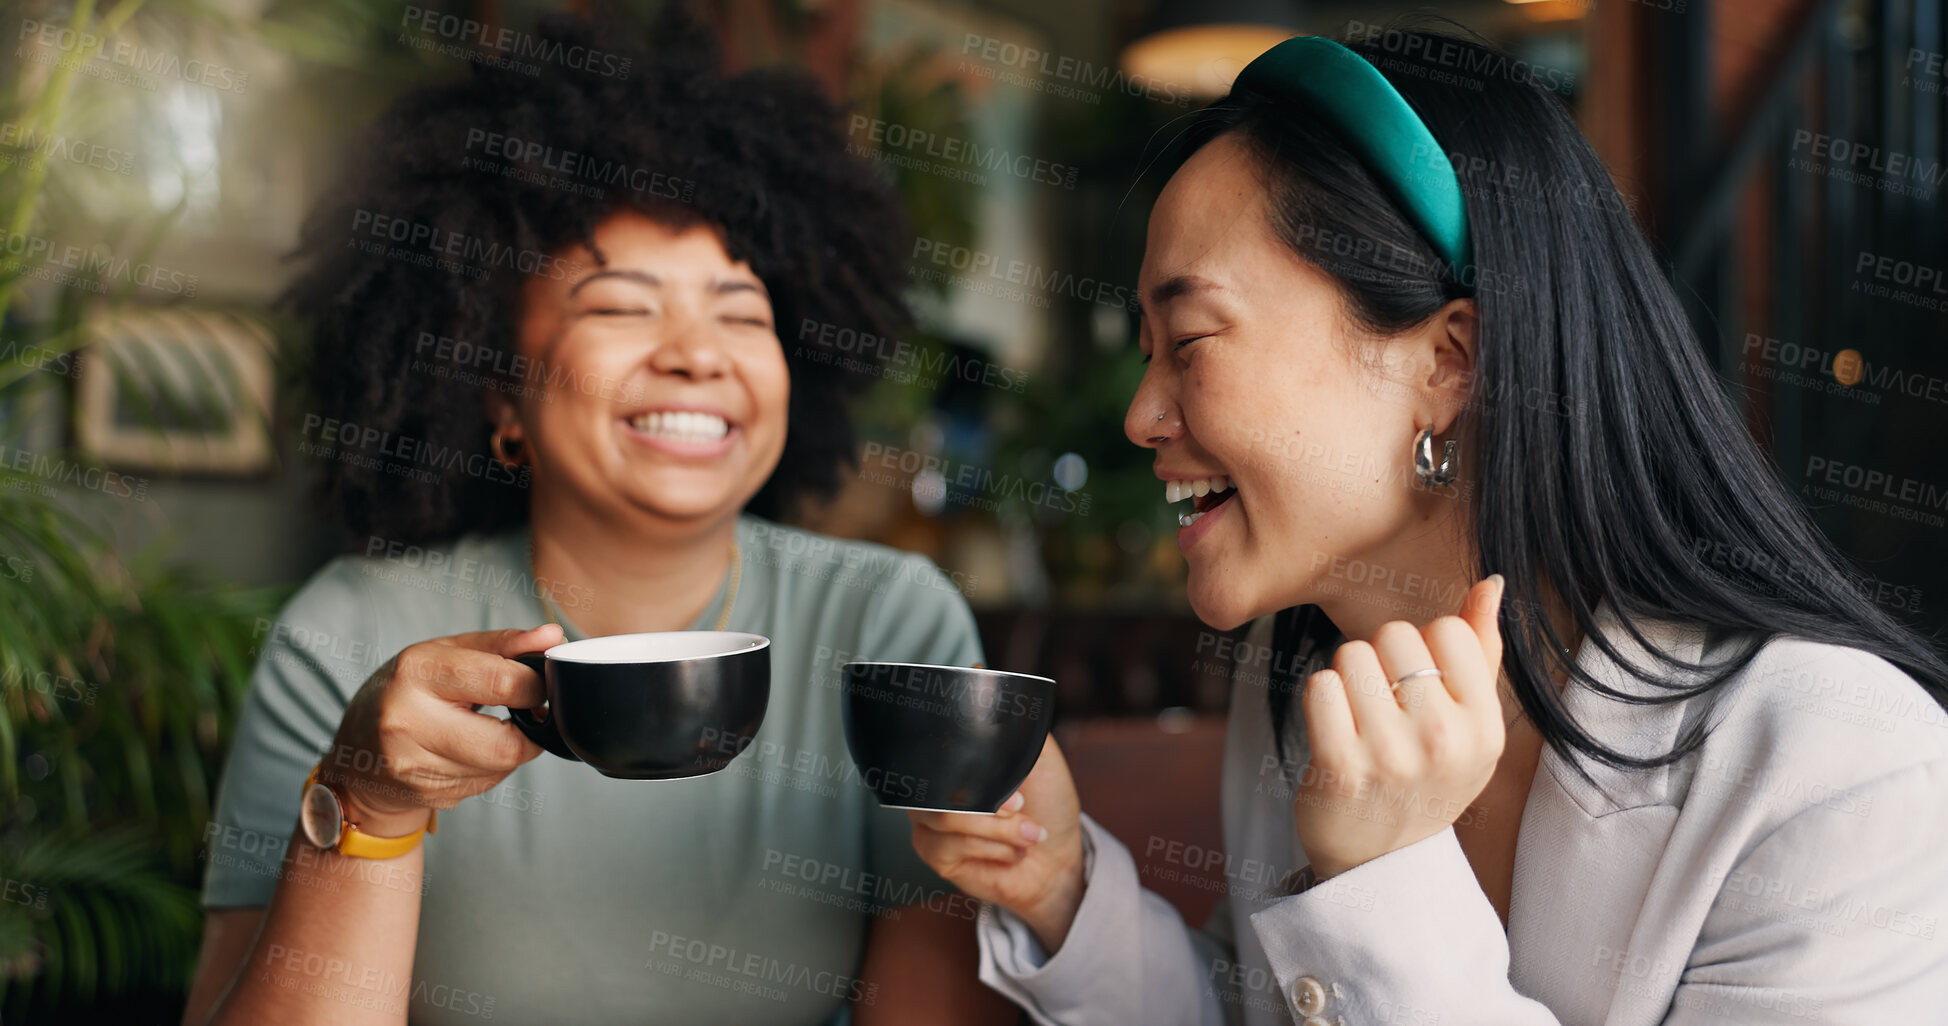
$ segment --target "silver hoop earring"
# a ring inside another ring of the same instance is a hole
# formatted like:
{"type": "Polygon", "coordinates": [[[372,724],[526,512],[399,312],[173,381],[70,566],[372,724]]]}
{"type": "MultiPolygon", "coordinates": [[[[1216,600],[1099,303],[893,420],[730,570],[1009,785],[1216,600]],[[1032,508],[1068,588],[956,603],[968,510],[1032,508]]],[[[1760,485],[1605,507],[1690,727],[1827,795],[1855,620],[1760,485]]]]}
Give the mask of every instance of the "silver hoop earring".
{"type": "Polygon", "coordinates": [[[1414,459],[1415,470],[1421,481],[1430,486],[1444,486],[1454,482],[1456,474],[1456,457],[1457,441],[1449,440],[1444,443],[1441,463],[1436,467],[1433,458],[1433,433],[1431,428],[1424,428],[1417,438],[1414,459]]]}

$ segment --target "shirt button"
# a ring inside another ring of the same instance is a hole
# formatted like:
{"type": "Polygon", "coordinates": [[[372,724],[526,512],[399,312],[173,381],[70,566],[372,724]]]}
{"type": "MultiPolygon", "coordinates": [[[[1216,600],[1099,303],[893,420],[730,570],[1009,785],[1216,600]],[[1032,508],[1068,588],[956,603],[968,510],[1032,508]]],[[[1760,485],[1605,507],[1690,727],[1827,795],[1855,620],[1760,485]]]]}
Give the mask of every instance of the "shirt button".
{"type": "MultiPolygon", "coordinates": [[[[1301,977],[1293,984],[1293,999],[1295,1007],[1302,1016],[1316,1017],[1325,1011],[1326,999],[1325,989],[1317,979],[1310,977],[1301,977]]],[[[1309,1022],[1303,1026],[1313,1026],[1309,1022]]]]}

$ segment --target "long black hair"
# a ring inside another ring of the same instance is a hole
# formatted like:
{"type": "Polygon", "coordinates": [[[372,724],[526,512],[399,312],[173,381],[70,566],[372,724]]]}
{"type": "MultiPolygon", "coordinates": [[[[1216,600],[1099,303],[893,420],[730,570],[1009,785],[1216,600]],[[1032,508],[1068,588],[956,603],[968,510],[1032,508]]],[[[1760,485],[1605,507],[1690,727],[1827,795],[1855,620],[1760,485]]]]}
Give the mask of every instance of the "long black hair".
{"type": "MultiPolygon", "coordinates": [[[[1275,232],[1298,256],[1333,278],[1352,318],[1377,336],[1395,336],[1425,322],[1453,298],[1473,295],[1478,307],[1476,369],[1457,455],[1473,475],[1474,575],[1504,574],[1504,666],[1526,714],[1557,753],[1630,768],[1667,764],[1702,742],[1708,717],[1697,718],[1668,753],[1632,754],[1613,748],[1576,723],[1550,679],[1555,670],[1618,701],[1669,703],[1709,693],[1743,670],[1771,637],[1794,635],[1859,649],[1887,659],[1948,707],[1948,663],[1928,639],[1875,605],[1746,432],[1707,360],[1663,269],[1597,155],[1537,69],[1483,43],[1403,25],[1347,43],[1387,77],[1428,126],[1461,180],[1472,236],[1472,264],[1446,264],[1340,139],[1304,112],[1238,91],[1197,115],[1177,140],[1180,160],[1222,134],[1235,133],[1259,158],[1273,202],[1275,232]],[[1550,616],[1536,615],[1552,592],[1590,642],[1648,686],[1621,691],[1578,671],[1550,616]],[[1735,640],[1727,657],[1692,665],[1654,648],[1641,627],[1648,621],[1680,621],[1735,640]],[[1658,665],[1640,666],[1595,628],[1595,610],[1606,602],[1630,638],[1656,654],[1658,665]]],[[[1267,690],[1280,752],[1294,692],[1342,639],[1316,605],[1283,610],[1275,620],[1273,666],[1288,671],[1267,690]]]]}

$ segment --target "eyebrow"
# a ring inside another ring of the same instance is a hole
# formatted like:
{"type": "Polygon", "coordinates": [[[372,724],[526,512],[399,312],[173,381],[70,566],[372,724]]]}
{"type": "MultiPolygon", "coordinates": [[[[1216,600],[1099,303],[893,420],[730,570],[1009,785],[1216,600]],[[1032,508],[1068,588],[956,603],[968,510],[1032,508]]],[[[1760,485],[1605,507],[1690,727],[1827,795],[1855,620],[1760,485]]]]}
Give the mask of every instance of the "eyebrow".
{"type": "MultiPolygon", "coordinates": [[[[644,271],[621,269],[605,269],[594,272],[571,287],[569,296],[574,296],[584,287],[595,281],[605,278],[618,278],[638,283],[651,288],[661,288],[665,283],[656,276],[644,271]]],[[[715,294],[725,294],[746,291],[754,292],[761,296],[767,295],[761,284],[745,280],[720,278],[711,280],[708,291],[715,294]]]]}
{"type": "Polygon", "coordinates": [[[1158,283],[1150,288],[1147,300],[1139,298],[1139,318],[1145,318],[1150,310],[1167,305],[1175,300],[1196,292],[1211,291],[1222,291],[1222,286],[1206,278],[1190,274],[1180,274],[1158,283]]]}

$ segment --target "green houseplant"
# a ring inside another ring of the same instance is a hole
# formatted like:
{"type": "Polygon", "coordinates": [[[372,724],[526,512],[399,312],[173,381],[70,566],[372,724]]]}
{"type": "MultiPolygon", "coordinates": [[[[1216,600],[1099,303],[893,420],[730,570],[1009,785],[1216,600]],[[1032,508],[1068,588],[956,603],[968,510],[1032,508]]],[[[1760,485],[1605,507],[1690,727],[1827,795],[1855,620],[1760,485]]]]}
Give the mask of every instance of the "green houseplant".
{"type": "MultiPolygon", "coordinates": [[[[57,287],[35,317],[22,316],[20,299],[43,259],[16,240],[58,236],[78,204],[46,142],[87,123],[89,82],[75,60],[45,65],[16,60],[0,97],[0,118],[11,128],[0,169],[0,216],[10,244],[0,258],[0,338],[8,352],[0,367],[0,1021],[77,1021],[118,1011],[173,1015],[188,977],[202,921],[196,905],[201,833],[209,819],[215,776],[250,672],[256,638],[281,597],[272,590],[237,588],[165,562],[160,553],[122,554],[94,516],[105,504],[135,498],[136,484],[32,436],[33,414],[64,398],[90,298],[71,283],[57,287]]],[[[99,13],[93,0],[79,0],[57,28],[108,38],[138,13],[142,0],[124,0],[99,13]]],[[[168,224],[164,216],[134,245],[152,247],[168,224]]],[[[96,301],[113,306],[126,295],[96,301]]]]}

